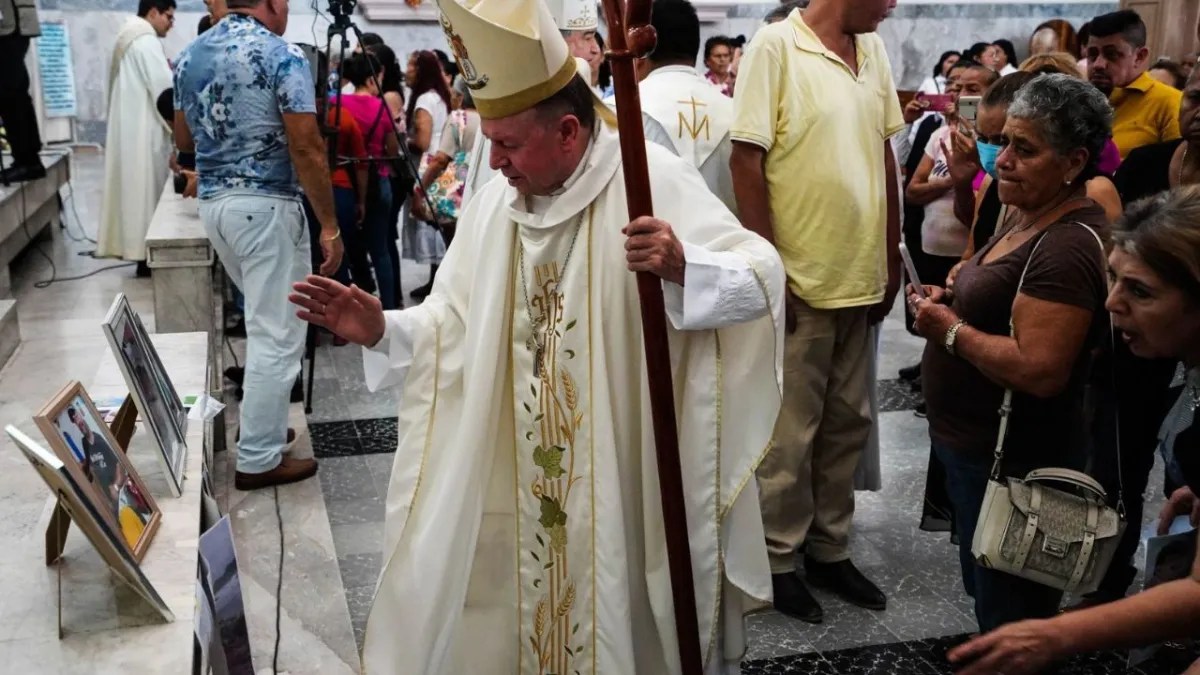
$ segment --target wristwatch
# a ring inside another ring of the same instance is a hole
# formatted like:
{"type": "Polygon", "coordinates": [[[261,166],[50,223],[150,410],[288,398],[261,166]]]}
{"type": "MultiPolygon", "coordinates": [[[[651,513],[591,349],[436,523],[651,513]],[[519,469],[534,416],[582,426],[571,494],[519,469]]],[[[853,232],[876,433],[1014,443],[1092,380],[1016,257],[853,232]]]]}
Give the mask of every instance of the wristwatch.
{"type": "Polygon", "coordinates": [[[948,329],[944,337],[943,345],[947,352],[952,355],[956,355],[956,343],[958,334],[962,327],[966,325],[966,321],[958,320],[948,329]]]}

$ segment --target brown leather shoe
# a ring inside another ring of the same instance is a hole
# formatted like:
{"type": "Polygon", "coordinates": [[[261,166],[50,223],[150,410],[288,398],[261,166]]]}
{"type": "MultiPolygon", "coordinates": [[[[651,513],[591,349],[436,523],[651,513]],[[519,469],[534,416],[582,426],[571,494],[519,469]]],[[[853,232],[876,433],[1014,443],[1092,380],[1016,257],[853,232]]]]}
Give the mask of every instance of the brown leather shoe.
{"type": "Polygon", "coordinates": [[[250,491],[280,485],[284,485],[305,480],[315,475],[318,470],[318,462],[314,459],[296,459],[284,456],[276,468],[266,472],[254,474],[250,473],[236,472],[235,479],[235,486],[237,490],[250,491]]]}

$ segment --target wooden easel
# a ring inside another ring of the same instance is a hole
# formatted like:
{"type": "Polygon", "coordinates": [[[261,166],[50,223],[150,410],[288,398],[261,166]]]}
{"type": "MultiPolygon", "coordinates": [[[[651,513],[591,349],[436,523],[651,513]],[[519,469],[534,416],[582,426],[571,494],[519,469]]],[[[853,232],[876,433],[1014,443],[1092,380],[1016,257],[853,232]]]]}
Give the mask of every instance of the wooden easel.
{"type": "MultiPolygon", "coordinates": [[[[71,517],[60,501],[56,506],[49,522],[45,535],[45,552],[47,565],[52,565],[61,559],[64,548],[71,517]]],[[[111,430],[121,452],[126,452],[135,429],[137,416],[137,410],[132,397],[127,395],[110,426],[111,430]]]]}
{"type": "MultiPolygon", "coordinates": [[[[58,636],[60,640],[64,637],[62,618],[62,568],[61,561],[71,520],[71,516],[64,506],[60,495],[49,522],[45,535],[45,546],[46,564],[56,566],[57,620],[58,636]]],[[[121,452],[126,453],[136,425],[137,411],[131,396],[127,395],[110,426],[111,430],[121,452]]]]}

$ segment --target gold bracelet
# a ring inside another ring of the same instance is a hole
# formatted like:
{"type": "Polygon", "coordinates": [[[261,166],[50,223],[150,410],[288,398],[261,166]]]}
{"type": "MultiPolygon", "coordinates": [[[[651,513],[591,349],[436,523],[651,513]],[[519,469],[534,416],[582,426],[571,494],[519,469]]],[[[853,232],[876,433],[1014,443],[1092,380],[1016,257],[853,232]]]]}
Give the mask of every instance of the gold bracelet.
{"type": "Polygon", "coordinates": [[[333,236],[329,238],[322,238],[321,241],[326,242],[332,242],[337,240],[341,235],[340,228],[337,233],[333,236]]]}

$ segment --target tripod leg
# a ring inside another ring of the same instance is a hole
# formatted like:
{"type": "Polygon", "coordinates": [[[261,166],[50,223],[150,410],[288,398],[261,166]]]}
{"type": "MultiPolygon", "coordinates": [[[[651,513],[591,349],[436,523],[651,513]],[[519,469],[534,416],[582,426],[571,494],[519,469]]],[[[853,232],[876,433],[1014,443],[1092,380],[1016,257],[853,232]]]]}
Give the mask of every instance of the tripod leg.
{"type": "Polygon", "coordinates": [[[307,388],[305,400],[305,411],[306,415],[311,414],[313,410],[312,404],[313,398],[315,361],[317,342],[317,331],[316,327],[310,324],[307,331],[306,348],[306,357],[309,366],[308,371],[307,384],[307,388]]]}

